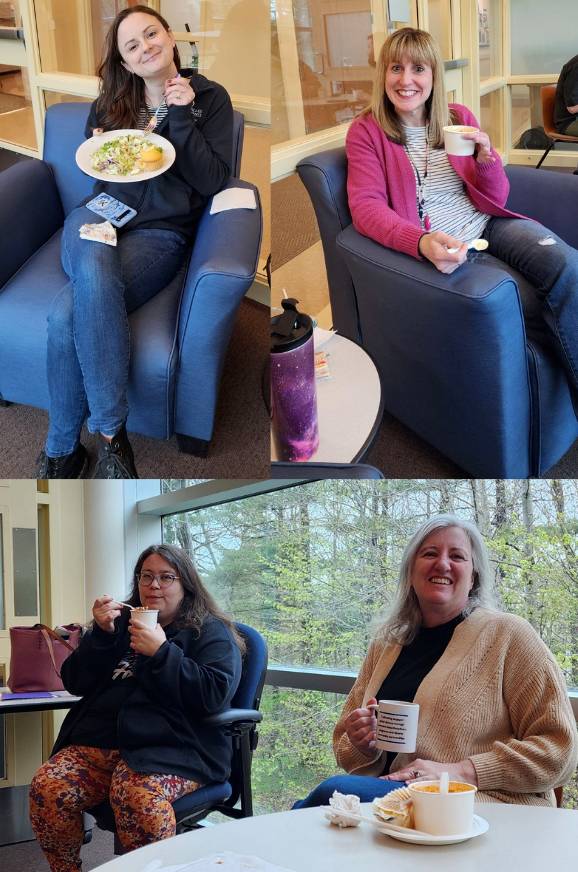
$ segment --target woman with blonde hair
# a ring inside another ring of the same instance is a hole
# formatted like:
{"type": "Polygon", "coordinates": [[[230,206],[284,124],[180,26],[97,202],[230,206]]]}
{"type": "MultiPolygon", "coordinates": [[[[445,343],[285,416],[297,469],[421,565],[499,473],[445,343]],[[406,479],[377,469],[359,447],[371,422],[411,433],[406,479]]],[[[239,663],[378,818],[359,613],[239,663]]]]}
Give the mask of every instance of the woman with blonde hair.
{"type": "Polygon", "coordinates": [[[447,104],[443,64],[437,44],[427,32],[406,27],[388,36],[378,58],[371,105],[351,124],[346,141],[348,164],[347,192],[353,224],[360,233],[385,246],[419,259],[426,258],[442,273],[452,274],[468,257],[468,242],[479,237],[487,241],[491,255],[516,269],[531,284],[538,299],[548,335],[568,376],[578,414],[578,252],[547,228],[505,208],[510,186],[499,157],[473,114],[462,104],[447,104]],[[462,132],[462,137],[475,143],[472,156],[454,156],[444,150],[443,126],[460,125],[475,128],[473,132],[462,132]]]}
{"type": "Polygon", "coordinates": [[[475,525],[451,515],[439,515],[422,524],[408,544],[402,558],[398,590],[387,619],[376,634],[333,733],[335,760],[350,774],[327,779],[294,808],[326,804],[335,790],[369,801],[409,782],[436,779],[446,770],[451,778],[477,786],[477,800],[536,805],[555,805],[553,789],[571,779],[578,757],[578,734],[564,679],[554,657],[535,631],[524,619],[500,611],[495,604],[490,566],[484,541],[475,525]],[[416,750],[410,754],[396,754],[376,749],[375,715],[371,707],[380,699],[414,702],[420,705],[416,750]]]}

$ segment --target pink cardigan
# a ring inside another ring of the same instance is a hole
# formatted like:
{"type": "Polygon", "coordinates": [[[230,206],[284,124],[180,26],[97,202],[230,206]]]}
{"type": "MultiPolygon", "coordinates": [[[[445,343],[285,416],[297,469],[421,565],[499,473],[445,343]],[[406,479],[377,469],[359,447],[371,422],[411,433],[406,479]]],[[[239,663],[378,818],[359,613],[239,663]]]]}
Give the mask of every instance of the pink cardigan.
{"type": "MultiPolygon", "coordinates": [[[[423,233],[417,213],[415,177],[409,160],[402,145],[390,141],[371,115],[365,115],[354,120],[349,129],[346,140],[348,164],[347,192],[353,224],[357,231],[385,246],[421,259],[418,249],[418,242],[423,233]]],[[[494,151],[495,163],[480,164],[472,157],[448,156],[451,165],[464,182],[466,191],[473,205],[480,211],[493,216],[506,217],[525,217],[504,208],[510,188],[499,155],[494,151]]],[[[476,117],[465,107],[459,104],[449,104],[458,123],[479,127],[476,117]]]]}

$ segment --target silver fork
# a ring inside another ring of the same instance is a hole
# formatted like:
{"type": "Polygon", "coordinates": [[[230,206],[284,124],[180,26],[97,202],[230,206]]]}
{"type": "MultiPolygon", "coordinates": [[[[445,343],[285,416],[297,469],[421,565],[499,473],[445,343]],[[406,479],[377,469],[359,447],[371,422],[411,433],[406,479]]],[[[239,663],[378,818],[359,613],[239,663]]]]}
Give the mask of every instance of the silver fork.
{"type": "Polygon", "coordinates": [[[148,122],[146,126],[142,132],[144,137],[145,136],[153,132],[157,124],[158,116],[159,111],[166,105],[165,99],[163,99],[157,109],[155,113],[148,122]]]}

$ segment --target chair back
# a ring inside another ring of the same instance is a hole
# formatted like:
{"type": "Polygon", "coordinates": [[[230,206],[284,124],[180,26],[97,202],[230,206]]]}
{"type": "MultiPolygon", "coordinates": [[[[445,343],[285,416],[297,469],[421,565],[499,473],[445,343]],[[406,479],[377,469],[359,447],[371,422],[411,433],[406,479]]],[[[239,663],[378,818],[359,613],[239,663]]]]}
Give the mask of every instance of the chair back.
{"type": "Polygon", "coordinates": [[[553,137],[559,135],[554,125],[554,110],[556,90],[556,84],[548,84],[541,87],[540,92],[542,111],[543,128],[548,136],[553,137]]]}
{"type": "MultiPolygon", "coordinates": [[[[77,148],[85,139],[84,132],[91,104],[90,102],[68,102],[51,105],[47,110],[45,121],[45,132],[43,158],[52,167],[62,202],[65,215],[75,208],[81,200],[91,194],[95,180],[81,171],[76,164],[75,155],[77,148]]],[[[239,177],[240,171],[244,134],[244,115],[234,110],[233,119],[232,177],[239,177]]]]}
{"type": "Polygon", "coordinates": [[[306,157],[297,164],[297,171],[310,196],[316,215],[321,237],[327,273],[333,320],[333,325],[340,334],[358,343],[362,340],[354,285],[336,243],[338,234],[352,223],[348,204],[346,184],[347,178],[347,162],[344,148],[336,148],[306,157]]]}
{"type": "MultiPolygon", "coordinates": [[[[240,684],[231,702],[231,708],[259,710],[261,698],[267,670],[268,656],[267,644],[261,634],[250,626],[240,623],[235,623],[236,629],[243,637],[247,647],[243,662],[243,666],[240,684]]],[[[244,758],[240,748],[235,748],[235,742],[233,738],[233,752],[231,774],[229,780],[232,790],[230,798],[223,804],[227,807],[234,807],[248,782],[250,790],[250,759],[244,758]]],[[[256,746],[256,741],[252,739],[250,745],[252,751],[256,746]]],[[[256,727],[252,732],[256,737],[256,727]]]]}

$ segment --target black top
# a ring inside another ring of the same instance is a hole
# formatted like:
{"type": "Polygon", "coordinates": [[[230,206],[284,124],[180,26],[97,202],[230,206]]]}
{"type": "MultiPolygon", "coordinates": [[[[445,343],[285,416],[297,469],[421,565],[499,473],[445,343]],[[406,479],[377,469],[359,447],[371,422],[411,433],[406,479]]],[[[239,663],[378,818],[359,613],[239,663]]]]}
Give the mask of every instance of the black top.
{"type": "MultiPolygon", "coordinates": [[[[229,95],[222,86],[188,70],[182,70],[181,74],[189,79],[195,94],[194,103],[184,106],[169,105],[167,115],[153,131],[170,140],[176,151],[176,159],[170,169],[152,179],[127,183],[96,181],[92,194],[82,202],[87,202],[96,194],[105,192],[136,210],[137,214],[119,231],[147,228],[174,229],[186,238],[191,239],[208,198],[220,190],[231,176],[233,117],[233,111],[229,95]]],[[[95,128],[104,126],[96,114],[96,103],[92,103],[84,134],[89,138],[95,128]]]]}
{"type": "Polygon", "coordinates": [[[241,673],[241,655],[228,627],[215,617],[207,618],[198,637],[192,629],[179,630],[172,624],[164,628],[167,639],[152,657],[141,655],[127,659],[129,650],[128,615],[125,611],[115,620],[115,633],[106,633],[96,625],[84,636],[78,648],[63,664],[61,674],[65,688],[71,693],[84,696],[66,716],[52,754],[71,744],[84,743],[99,747],[118,747],[122,758],[132,770],[143,773],[175,774],[204,784],[226,780],[230,772],[231,743],[223,728],[206,725],[203,718],[227,708],[238,686],[241,673]]]}
{"type": "Polygon", "coordinates": [[[578,114],[573,115],[566,110],[568,106],[578,105],[578,55],[576,55],[564,65],[559,76],[556,92],[554,110],[554,124],[559,133],[564,133],[569,124],[573,121],[578,120],[578,114]]]}
{"type": "MultiPolygon", "coordinates": [[[[460,614],[449,622],[432,628],[421,627],[414,640],[403,647],[397,659],[383,682],[376,695],[377,700],[385,699],[412,702],[420,684],[442,656],[452,637],[455,627],[465,618],[460,614]]],[[[388,752],[383,774],[387,774],[397,752],[388,752]]]]}

